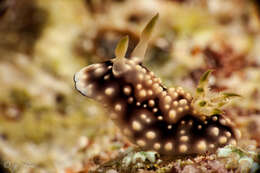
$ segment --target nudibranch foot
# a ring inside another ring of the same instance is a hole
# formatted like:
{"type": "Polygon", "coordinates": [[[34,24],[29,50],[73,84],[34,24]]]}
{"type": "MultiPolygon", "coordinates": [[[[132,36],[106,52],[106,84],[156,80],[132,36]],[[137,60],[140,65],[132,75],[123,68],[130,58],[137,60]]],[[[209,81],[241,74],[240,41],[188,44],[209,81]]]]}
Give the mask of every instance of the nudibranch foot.
{"type": "Polygon", "coordinates": [[[140,43],[137,47],[132,58],[128,59],[124,57],[127,49],[128,41],[128,37],[123,38],[119,43],[115,52],[116,58],[108,61],[88,66],[76,73],[74,77],[75,86],[78,91],[87,97],[92,98],[104,104],[110,111],[109,115],[121,129],[123,134],[135,144],[146,150],[154,150],[161,154],[170,156],[200,154],[210,152],[214,152],[217,148],[229,144],[236,145],[236,140],[239,136],[239,132],[234,129],[232,123],[221,114],[217,114],[201,119],[199,114],[194,108],[192,104],[193,97],[181,87],[173,88],[167,88],[163,86],[160,79],[156,77],[154,73],[142,65],[143,57],[137,57],[141,55],[144,56],[142,49],[146,49],[147,43],[158,16],[155,16],[145,28],[141,37],[140,43]]]}

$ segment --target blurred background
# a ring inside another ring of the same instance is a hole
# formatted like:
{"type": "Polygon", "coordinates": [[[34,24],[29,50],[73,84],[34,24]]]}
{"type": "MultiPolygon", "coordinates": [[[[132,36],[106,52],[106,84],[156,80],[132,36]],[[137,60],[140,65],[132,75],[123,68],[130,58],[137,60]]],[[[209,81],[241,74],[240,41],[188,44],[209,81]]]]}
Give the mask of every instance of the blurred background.
{"type": "Polygon", "coordinates": [[[144,64],[158,75],[166,86],[180,86],[193,93],[200,77],[208,69],[215,69],[209,83],[214,91],[230,91],[243,95],[242,99],[237,99],[225,109],[225,114],[234,121],[237,126],[242,132],[243,137],[240,145],[245,148],[250,147],[256,149],[260,144],[260,7],[259,1],[246,0],[121,0],[0,0],[0,158],[3,170],[25,173],[66,172],[64,173],[85,172],[95,169],[99,165],[116,157],[130,146],[110,119],[101,105],[80,95],[74,88],[73,74],[86,65],[107,60],[114,57],[114,49],[121,36],[130,35],[130,45],[127,56],[129,56],[139,39],[139,35],[144,26],[151,17],[159,11],[160,16],[148,50],[144,64]]]}

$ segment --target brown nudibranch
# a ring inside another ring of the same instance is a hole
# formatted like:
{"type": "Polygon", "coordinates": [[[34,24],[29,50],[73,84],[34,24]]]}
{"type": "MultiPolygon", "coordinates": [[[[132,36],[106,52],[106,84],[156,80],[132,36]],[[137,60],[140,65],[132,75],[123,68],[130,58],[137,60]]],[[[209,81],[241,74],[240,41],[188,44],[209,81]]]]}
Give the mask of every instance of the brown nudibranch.
{"type": "Polygon", "coordinates": [[[110,112],[110,116],[120,128],[122,132],[130,141],[146,150],[154,150],[162,154],[170,156],[209,153],[213,152],[219,147],[229,144],[235,145],[239,132],[232,127],[232,123],[222,115],[218,114],[210,116],[201,119],[192,106],[192,97],[190,93],[184,91],[181,87],[168,89],[161,84],[161,80],[154,75],[155,74],[142,65],[143,58],[147,47],[149,38],[158,17],[156,14],[146,26],[141,35],[140,41],[129,59],[124,57],[128,46],[128,37],[123,38],[118,44],[115,52],[116,58],[105,62],[91,65],[84,68],[75,74],[74,79],[76,89],[85,96],[92,98],[106,105],[110,112]]]}

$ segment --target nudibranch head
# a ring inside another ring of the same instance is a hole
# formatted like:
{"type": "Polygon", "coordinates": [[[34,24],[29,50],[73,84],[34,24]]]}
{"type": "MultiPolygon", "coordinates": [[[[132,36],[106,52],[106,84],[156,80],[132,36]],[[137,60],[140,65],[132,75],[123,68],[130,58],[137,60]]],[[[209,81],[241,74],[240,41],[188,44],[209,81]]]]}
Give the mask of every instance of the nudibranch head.
{"type": "Polygon", "coordinates": [[[151,34],[158,16],[157,14],[148,24],[142,33],[140,41],[136,48],[132,54],[132,58],[128,59],[124,57],[128,46],[128,37],[125,37],[119,42],[115,52],[116,58],[105,62],[91,65],[84,68],[75,74],[74,79],[76,89],[84,95],[94,99],[106,105],[110,112],[110,116],[120,128],[125,136],[131,141],[144,149],[154,150],[162,154],[173,156],[177,155],[198,154],[215,151],[219,147],[229,144],[236,144],[236,140],[240,133],[234,130],[230,121],[219,114],[200,118],[198,114],[192,105],[192,98],[191,94],[183,90],[181,87],[168,89],[161,84],[161,80],[145,67],[142,64],[143,59],[149,38],[151,34]]]}

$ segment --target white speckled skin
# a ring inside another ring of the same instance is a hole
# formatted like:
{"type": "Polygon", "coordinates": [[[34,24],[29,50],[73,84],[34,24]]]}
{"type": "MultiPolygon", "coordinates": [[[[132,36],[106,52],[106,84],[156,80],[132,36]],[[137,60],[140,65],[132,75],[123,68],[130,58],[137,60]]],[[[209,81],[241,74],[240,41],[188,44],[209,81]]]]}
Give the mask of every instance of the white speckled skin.
{"type": "Polygon", "coordinates": [[[192,98],[191,94],[186,92],[180,87],[167,89],[161,84],[161,80],[141,64],[139,57],[135,56],[130,59],[122,58],[91,65],[84,68],[75,74],[74,79],[76,89],[84,95],[103,103],[110,111],[110,116],[120,128],[123,134],[128,137],[131,141],[144,149],[154,150],[162,154],[171,156],[193,154],[200,154],[208,152],[213,152],[219,147],[229,144],[236,144],[236,139],[239,133],[233,129],[231,123],[221,115],[214,115],[203,120],[194,111],[191,104],[192,98]]]}

